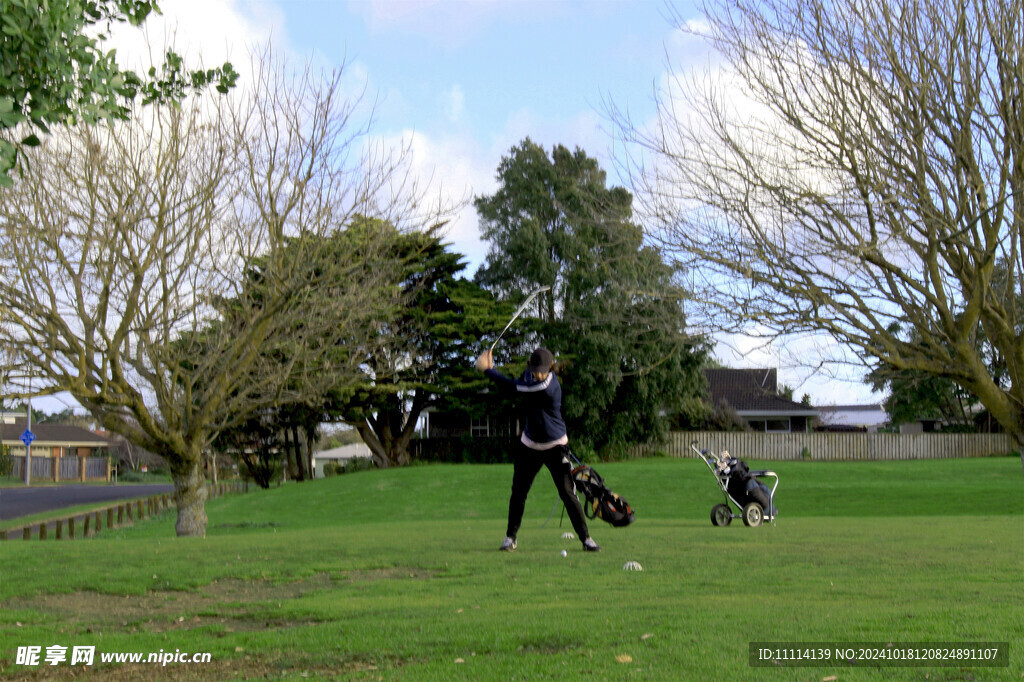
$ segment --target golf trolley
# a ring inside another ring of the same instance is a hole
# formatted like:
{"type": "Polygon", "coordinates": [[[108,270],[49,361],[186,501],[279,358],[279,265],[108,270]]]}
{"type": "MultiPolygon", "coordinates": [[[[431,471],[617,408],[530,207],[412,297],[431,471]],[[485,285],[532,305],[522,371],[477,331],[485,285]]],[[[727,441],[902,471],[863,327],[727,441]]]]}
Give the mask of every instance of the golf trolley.
{"type": "Polygon", "coordinates": [[[717,455],[706,449],[700,451],[697,447],[697,441],[692,441],[690,447],[705,463],[712,472],[726,499],[725,504],[718,504],[713,507],[710,515],[712,524],[716,526],[728,526],[734,518],[742,518],[745,525],[753,527],[760,526],[764,520],[774,523],[777,513],[774,503],[775,491],[778,485],[778,476],[774,471],[764,470],[751,471],[744,462],[724,451],[717,455]],[[770,488],[759,481],[757,477],[775,477],[774,485],[770,488]],[[740,510],[739,514],[734,513],[730,503],[740,510]]]}

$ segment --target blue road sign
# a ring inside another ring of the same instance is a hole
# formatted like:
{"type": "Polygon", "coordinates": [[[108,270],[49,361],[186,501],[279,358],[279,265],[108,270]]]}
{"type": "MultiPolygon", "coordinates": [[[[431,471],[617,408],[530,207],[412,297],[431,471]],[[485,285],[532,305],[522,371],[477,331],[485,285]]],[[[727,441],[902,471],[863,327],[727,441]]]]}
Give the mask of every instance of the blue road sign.
{"type": "Polygon", "coordinates": [[[26,446],[30,446],[35,439],[35,435],[27,428],[23,433],[20,438],[26,446]]]}

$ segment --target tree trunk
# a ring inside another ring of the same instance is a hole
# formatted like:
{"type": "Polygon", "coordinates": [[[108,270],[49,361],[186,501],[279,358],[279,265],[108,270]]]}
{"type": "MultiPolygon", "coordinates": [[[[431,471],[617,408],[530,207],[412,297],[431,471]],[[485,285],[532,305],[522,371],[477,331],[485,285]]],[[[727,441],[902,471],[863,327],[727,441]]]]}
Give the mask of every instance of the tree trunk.
{"type": "Polygon", "coordinates": [[[289,440],[289,433],[286,427],[283,431],[284,455],[284,461],[288,477],[294,481],[298,481],[299,477],[298,466],[295,460],[294,454],[294,450],[291,446],[289,440]]]}
{"type": "Polygon", "coordinates": [[[316,479],[316,474],[313,462],[313,451],[315,446],[316,436],[316,427],[310,428],[308,426],[304,426],[304,431],[306,446],[305,455],[310,479],[316,479]]]}
{"type": "Polygon", "coordinates": [[[984,378],[980,381],[961,383],[961,386],[975,395],[983,406],[988,409],[990,417],[1003,427],[1004,431],[1011,436],[1021,455],[1022,473],[1024,473],[1024,408],[1020,407],[1021,402],[1019,393],[1012,394],[999,388],[989,377],[987,368],[982,365],[976,368],[976,373],[984,378]]]}
{"type": "Polygon", "coordinates": [[[1020,430],[1017,430],[1010,433],[1018,450],[1021,454],[1022,472],[1024,472],[1024,431],[1020,430]]]}
{"type": "Polygon", "coordinates": [[[178,537],[205,537],[207,518],[205,511],[205,502],[207,494],[202,468],[202,461],[200,457],[171,466],[174,485],[174,498],[178,513],[175,529],[178,537]]]}
{"type": "Polygon", "coordinates": [[[378,438],[373,428],[365,421],[353,424],[363,441],[370,448],[372,461],[379,468],[388,468],[393,464],[390,460],[386,449],[378,438]]]}
{"type": "Polygon", "coordinates": [[[412,460],[409,445],[415,430],[415,426],[419,416],[428,403],[429,393],[416,389],[408,415],[403,409],[404,403],[396,396],[382,407],[375,417],[371,416],[360,422],[352,423],[363,440],[370,448],[373,461],[380,468],[386,468],[390,466],[407,466],[412,460]]]}
{"type": "Polygon", "coordinates": [[[300,442],[298,435],[298,427],[293,423],[290,428],[292,446],[294,450],[294,456],[297,468],[297,480],[302,481],[306,480],[306,470],[305,463],[300,442]]]}

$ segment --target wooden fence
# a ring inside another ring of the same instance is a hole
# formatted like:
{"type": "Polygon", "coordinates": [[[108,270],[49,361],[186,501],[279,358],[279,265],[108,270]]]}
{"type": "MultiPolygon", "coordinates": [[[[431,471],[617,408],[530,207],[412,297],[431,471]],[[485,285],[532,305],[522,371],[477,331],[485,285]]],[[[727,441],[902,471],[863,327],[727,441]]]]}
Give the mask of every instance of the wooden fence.
{"type": "MultiPolygon", "coordinates": [[[[111,529],[132,524],[170,509],[176,505],[170,495],[162,494],[139,499],[109,503],[92,510],[62,515],[56,509],[52,518],[6,529],[0,529],[0,541],[20,539],[26,540],[69,539],[88,537],[101,532],[104,528],[111,529]]],[[[249,492],[248,482],[234,481],[229,483],[207,484],[208,499],[234,493],[249,492]]]]}
{"type": "MultiPolygon", "coordinates": [[[[101,480],[110,481],[111,471],[110,461],[104,457],[90,457],[68,456],[57,458],[46,456],[31,456],[31,480],[36,481],[50,481],[55,482],[71,480],[85,481],[90,480],[101,480]]],[[[11,462],[13,466],[9,477],[18,480],[23,480],[25,456],[13,456],[11,462]]]]}
{"type": "Polygon", "coordinates": [[[774,434],[742,432],[673,432],[666,444],[649,444],[633,448],[630,453],[635,456],[661,452],[676,457],[695,456],[689,445],[696,439],[698,449],[708,449],[715,452],[725,450],[735,456],[748,460],[786,461],[790,460],[831,461],[858,460],[913,460],[980,457],[1010,454],[1018,449],[1008,434],[938,434],[830,433],[826,432],[774,434]]]}

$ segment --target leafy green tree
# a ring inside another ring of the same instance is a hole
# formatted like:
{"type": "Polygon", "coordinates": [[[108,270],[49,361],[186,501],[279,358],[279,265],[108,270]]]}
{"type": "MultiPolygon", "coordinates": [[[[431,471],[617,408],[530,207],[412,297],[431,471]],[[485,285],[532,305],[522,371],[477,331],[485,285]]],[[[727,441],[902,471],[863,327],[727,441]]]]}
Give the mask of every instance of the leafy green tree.
{"type": "Polygon", "coordinates": [[[922,372],[884,367],[873,370],[866,379],[874,391],[888,391],[884,406],[893,425],[915,422],[919,420],[938,420],[950,425],[969,426],[972,422],[972,408],[977,405],[977,399],[962,389],[951,379],[922,372]]]}
{"type": "Polygon", "coordinates": [[[114,50],[104,50],[102,44],[113,24],[125,22],[137,27],[159,8],[154,0],[0,0],[0,186],[11,186],[10,173],[16,163],[19,145],[34,146],[39,144],[38,132],[48,132],[50,126],[81,122],[88,124],[128,118],[132,101],[139,99],[144,103],[179,100],[190,90],[203,88],[212,84],[222,93],[233,87],[238,76],[229,62],[215,69],[187,71],[180,56],[170,50],[160,72],[153,66],[145,76],[118,67],[114,50]]]}
{"type": "Polygon", "coordinates": [[[231,453],[240,462],[256,484],[265,489],[270,487],[281,461],[280,428],[270,410],[260,410],[247,418],[236,427],[224,430],[217,434],[212,445],[217,451],[231,453]]]}
{"type": "MultiPolygon", "coordinates": [[[[317,381],[308,381],[309,369],[305,368],[307,348],[303,343],[305,319],[296,319],[275,345],[267,345],[265,363],[292,366],[294,375],[271,409],[260,412],[260,420],[273,422],[277,448],[263,448],[264,453],[285,453],[294,475],[301,481],[309,470],[308,458],[322,423],[343,420],[350,424],[370,448],[376,465],[384,467],[410,463],[409,444],[419,417],[426,406],[480,390],[488,383],[472,370],[471,358],[480,348],[481,335],[492,332],[508,308],[495,304],[493,296],[456,275],[466,268],[461,256],[451,252],[431,231],[403,234],[387,221],[357,216],[341,231],[320,240],[321,246],[289,250],[284,262],[299,258],[299,265],[318,277],[352,255],[353,246],[374,245],[372,250],[360,251],[359,272],[373,274],[373,279],[353,276],[350,285],[364,291],[377,305],[362,312],[372,314],[353,327],[351,320],[359,311],[336,307],[334,294],[311,291],[306,302],[307,317],[349,325],[355,332],[338,340],[332,348],[316,351],[330,359],[316,366],[317,381]]],[[[259,258],[250,271],[247,297],[258,299],[268,263],[259,258]]],[[[241,425],[229,430],[221,442],[233,448],[247,426],[241,425]]],[[[229,313],[226,317],[244,324],[244,317],[229,313]]],[[[240,301],[225,301],[228,310],[238,306],[240,301]]]]}
{"type": "Polygon", "coordinates": [[[248,383],[259,386],[264,376],[284,376],[283,382],[266,385],[269,393],[238,407],[243,416],[219,431],[215,444],[219,451],[237,455],[260,485],[269,484],[269,476],[279,462],[295,480],[304,481],[311,473],[309,455],[321,423],[336,418],[337,406],[361,398],[365,401],[364,368],[369,355],[386,352],[381,330],[393,327],[401,305],[403,268],[394,254],[401,234],[386,222],[357,215],[341,228],[328,234],[287,239],[279,259],[266,254],[251,260],[239,296],[219,299],[220,318],[200,333],[182,338],[185,343],[199,343],[225,335],[243,337],[251,320],[251,310],[264,308],[274,300],[282,271],[291,274],[290,290],[300,293],[294,314],[281,315],[282,323],[264,340],[248,383]]]}
{"type": "MultiPolygon", "coordinates": [[[[884,407],[893,425],[915,422],[921,420],[935,420],[962,427],[970,426],[973,420],[972,416],[979,402],[977,398],[961,387],[949,377],[919,370],[899,368],[879,359],[864,380],[875,392],[886,392],[884,407]]],[[[901,325],[893,325],[890,331],[896,338],[903,333],[901,325]]],[[[988,356],[990,365],[998,362],[997,356],[988,356]]],[[[947,355],[954,354],[949,348],[939,351],[947,355]]],[[[975,342],[982,347],[983,340],[979,337],[975,342]]],[[[987,356],[985,349],[978,349],[983,356],[987,356]]],[[[999,370],[992,368],[993,375],[999,370]]],[[[916,335],[911,329],[910,336],[916,335]]]]}
{"type": "Polygon", "coordinates": [[[336,404],[336,414],[355,427],[370,449],[376,465],[382,467],[407,464],[412,460],[409,446],[419,418],[428,406],[466,407],[488,383],[472,367],[472,357],[482,350],[482,337],[493,332],[510,312],[510,306],[496,304],[493,296],[476,285],[458,276],[466,267],[461,255],[451,252],[438,237],[426,233],[400,236],[395,244],[394,256],[402,268],[402,303],[389,323],[380,329],[378,343],[365,355],[363,386],[350,400],[336,404]]]}
{"type": "Polygon", "coordinates": [[[607,187],[605,171],[581,150],[555,146],[550,153],[527,138],[502,158],[498,168],[499,189],[492,195],[477,197],[475,203],[490,250],[475,279],[500,297],[514,299],[539,286],[552,287],[539,298],[535,313],[542,324],[532,342],[543,342],[560,356],[566,392],[563,409],[575,437],[602,451],[619,450],[628,443],[661,438],[669,423],[662,416],[696,408],[704,387],[700,367],[707,352],[702,341],[687,336],[683,307],[684,291],[675,283],[675,274],[656,249],[644,244],[642,229],[632,221],[632,195],[622,187],[607,187]]]}
{"type": "Polygon", "coordinates": [[[13,470],[14,462],[10,454],[10,448],[6,445],[0,444],[0,477],[6,477],[10,476],[13,470]]]}

